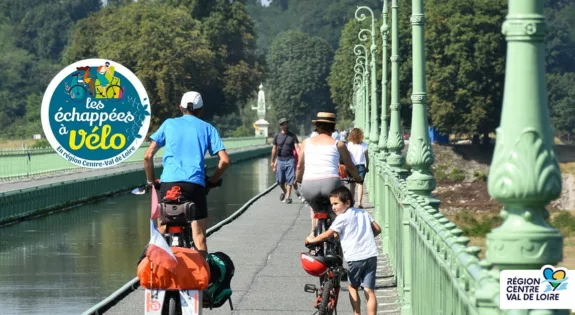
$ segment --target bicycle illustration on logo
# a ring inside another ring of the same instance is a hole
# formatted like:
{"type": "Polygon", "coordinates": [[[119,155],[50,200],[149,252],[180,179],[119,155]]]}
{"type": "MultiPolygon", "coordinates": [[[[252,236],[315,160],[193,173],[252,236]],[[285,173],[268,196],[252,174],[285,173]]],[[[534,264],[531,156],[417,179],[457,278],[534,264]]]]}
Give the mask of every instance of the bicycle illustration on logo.
{"type": "Polygon", "coordinates": [[[91,73],[91,67],[87,66],[75,68],[79,71],[72,74],[70,80],[70,84],[65,82],[66,95],[67,93],[73,101],[78,102],[84,101],[88,94],[97,99],[108,99],[114,101],[118,101],[123,98],[124,90],[120,83],[120,78],[114,76],[115,71],[114,66],[110,66],[110,62],[105,62],[105,65],[99,66],[96,70],[96,74],[91,73]]]}

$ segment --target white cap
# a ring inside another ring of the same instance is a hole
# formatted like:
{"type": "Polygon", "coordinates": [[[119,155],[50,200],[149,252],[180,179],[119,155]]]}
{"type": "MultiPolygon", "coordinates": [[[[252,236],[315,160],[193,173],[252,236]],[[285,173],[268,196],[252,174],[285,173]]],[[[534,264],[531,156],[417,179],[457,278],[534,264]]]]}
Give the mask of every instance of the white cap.
{"type": "Polygon", "coordinates": [[[191,103],[193,104],[192,109],[198,109],[203,107],[203,101],[201,96],[198,92],[192,91],[190,91],[185,93],[182,97],[180,105],[183,108],[188,108],[188,104],[191,103]]]}

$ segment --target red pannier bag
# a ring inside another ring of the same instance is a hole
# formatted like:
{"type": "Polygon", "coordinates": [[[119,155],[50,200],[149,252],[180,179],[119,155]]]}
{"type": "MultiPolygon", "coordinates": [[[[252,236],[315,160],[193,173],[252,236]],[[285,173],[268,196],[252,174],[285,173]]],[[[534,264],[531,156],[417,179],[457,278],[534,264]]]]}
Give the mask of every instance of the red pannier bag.
{"type": "Polygon", "coordinates": [[[203,290],[207,288],[209,284],[210,272],[208,264],[201,254],[192,249],[179,247],[170,247],[178,261],[177,268],[172,272],[156,264],[154,265],[152,270],[150,270],[150,262],[148,257],[144,257],[138,265],[137,271],[137,275],[140,281],[140,285],[146,289],[175,290],[203,290]]]}

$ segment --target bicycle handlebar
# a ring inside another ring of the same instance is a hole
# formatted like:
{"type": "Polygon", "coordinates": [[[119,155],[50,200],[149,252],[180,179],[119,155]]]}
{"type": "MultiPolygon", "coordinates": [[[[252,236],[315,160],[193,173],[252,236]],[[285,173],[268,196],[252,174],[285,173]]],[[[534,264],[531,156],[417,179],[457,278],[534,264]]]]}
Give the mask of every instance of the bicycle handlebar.
{"type": "Polygon", "coordinates": [[[309,248],[317,246],[322,243],[324,242],[328,243],[332,245],[336,245],[336,241],[327,239],[329,240],[326,240],[318,242],[310,243],[306,241],[305,244],[306,247],[309,248]]]}
{"type": "Polygon", "coordinates": [[[339,179],[343,182],[352,183],[357,183],[362,184],[363,182],[363,178],[361,182],[357,181],[352,178],[348,177],[344,178],[339,179]]]}

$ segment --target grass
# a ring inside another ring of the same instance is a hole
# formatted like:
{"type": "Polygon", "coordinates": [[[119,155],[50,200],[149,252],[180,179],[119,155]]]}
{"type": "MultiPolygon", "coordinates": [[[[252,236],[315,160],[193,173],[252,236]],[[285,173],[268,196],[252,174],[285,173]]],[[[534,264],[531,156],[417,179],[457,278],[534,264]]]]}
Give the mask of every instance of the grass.
{"type": "Polygon", "coordinates": [[[473,176],[474,180],[486,182],[487,180],[487,174],[479,170],[475,169],[473,172],[473,176]]]}
{"type": "Polygon", "coordinates": [[[469,212],[463,211],[455,214],[455,215],[452,221],[462,230],[465,236],[476,237],[484,237],[488,233],[494,228],[498,226],[502,223],[501,217],[497,214],[489,214],[481,216],[474,215],[469,212]]]}
{"type": "Polygon", "coordinates": [[[442,165],[438,165],[434,167],[433,172],[435,179],[439,182],[447,181],[458,182],[463,182],[466,178],[466,173],[462,170],[455,167],[451,168],[448,172],[448,166],[442,165]]]}
{"type": "MultiPolygon", "coordinates": [[[[469,246],[479,246],[482,250],[479,256],[480,260],[485,258],[485,236],[494,228],[500,225],[502,221],[498,214],[491,213],[480,215],[474,214],[467,212],[460,212],[453,216],[450,216],[449,219],[464,231],[464,235],[470,238],[469,246]]],[[[575,269],[575,211],[553,211],[548,220],[548,223],[559,231],[564,236],[563,245],[563,261],[557,265],[570,269],[575,269]]]]}
{"type": "Polygon", "coordinates": [[[28,139],[26,140],[0,140],[0,149],[17,149],[22,147],[22,142],[27,147],[31,146],[39,140],[28,139]]]}
{"type": "Polygon", "coordinates": [[[561,163],[559,164],[560,168],[562,174],[575,174],[575,162],[564,162],[566,163],[561,163]]]}

